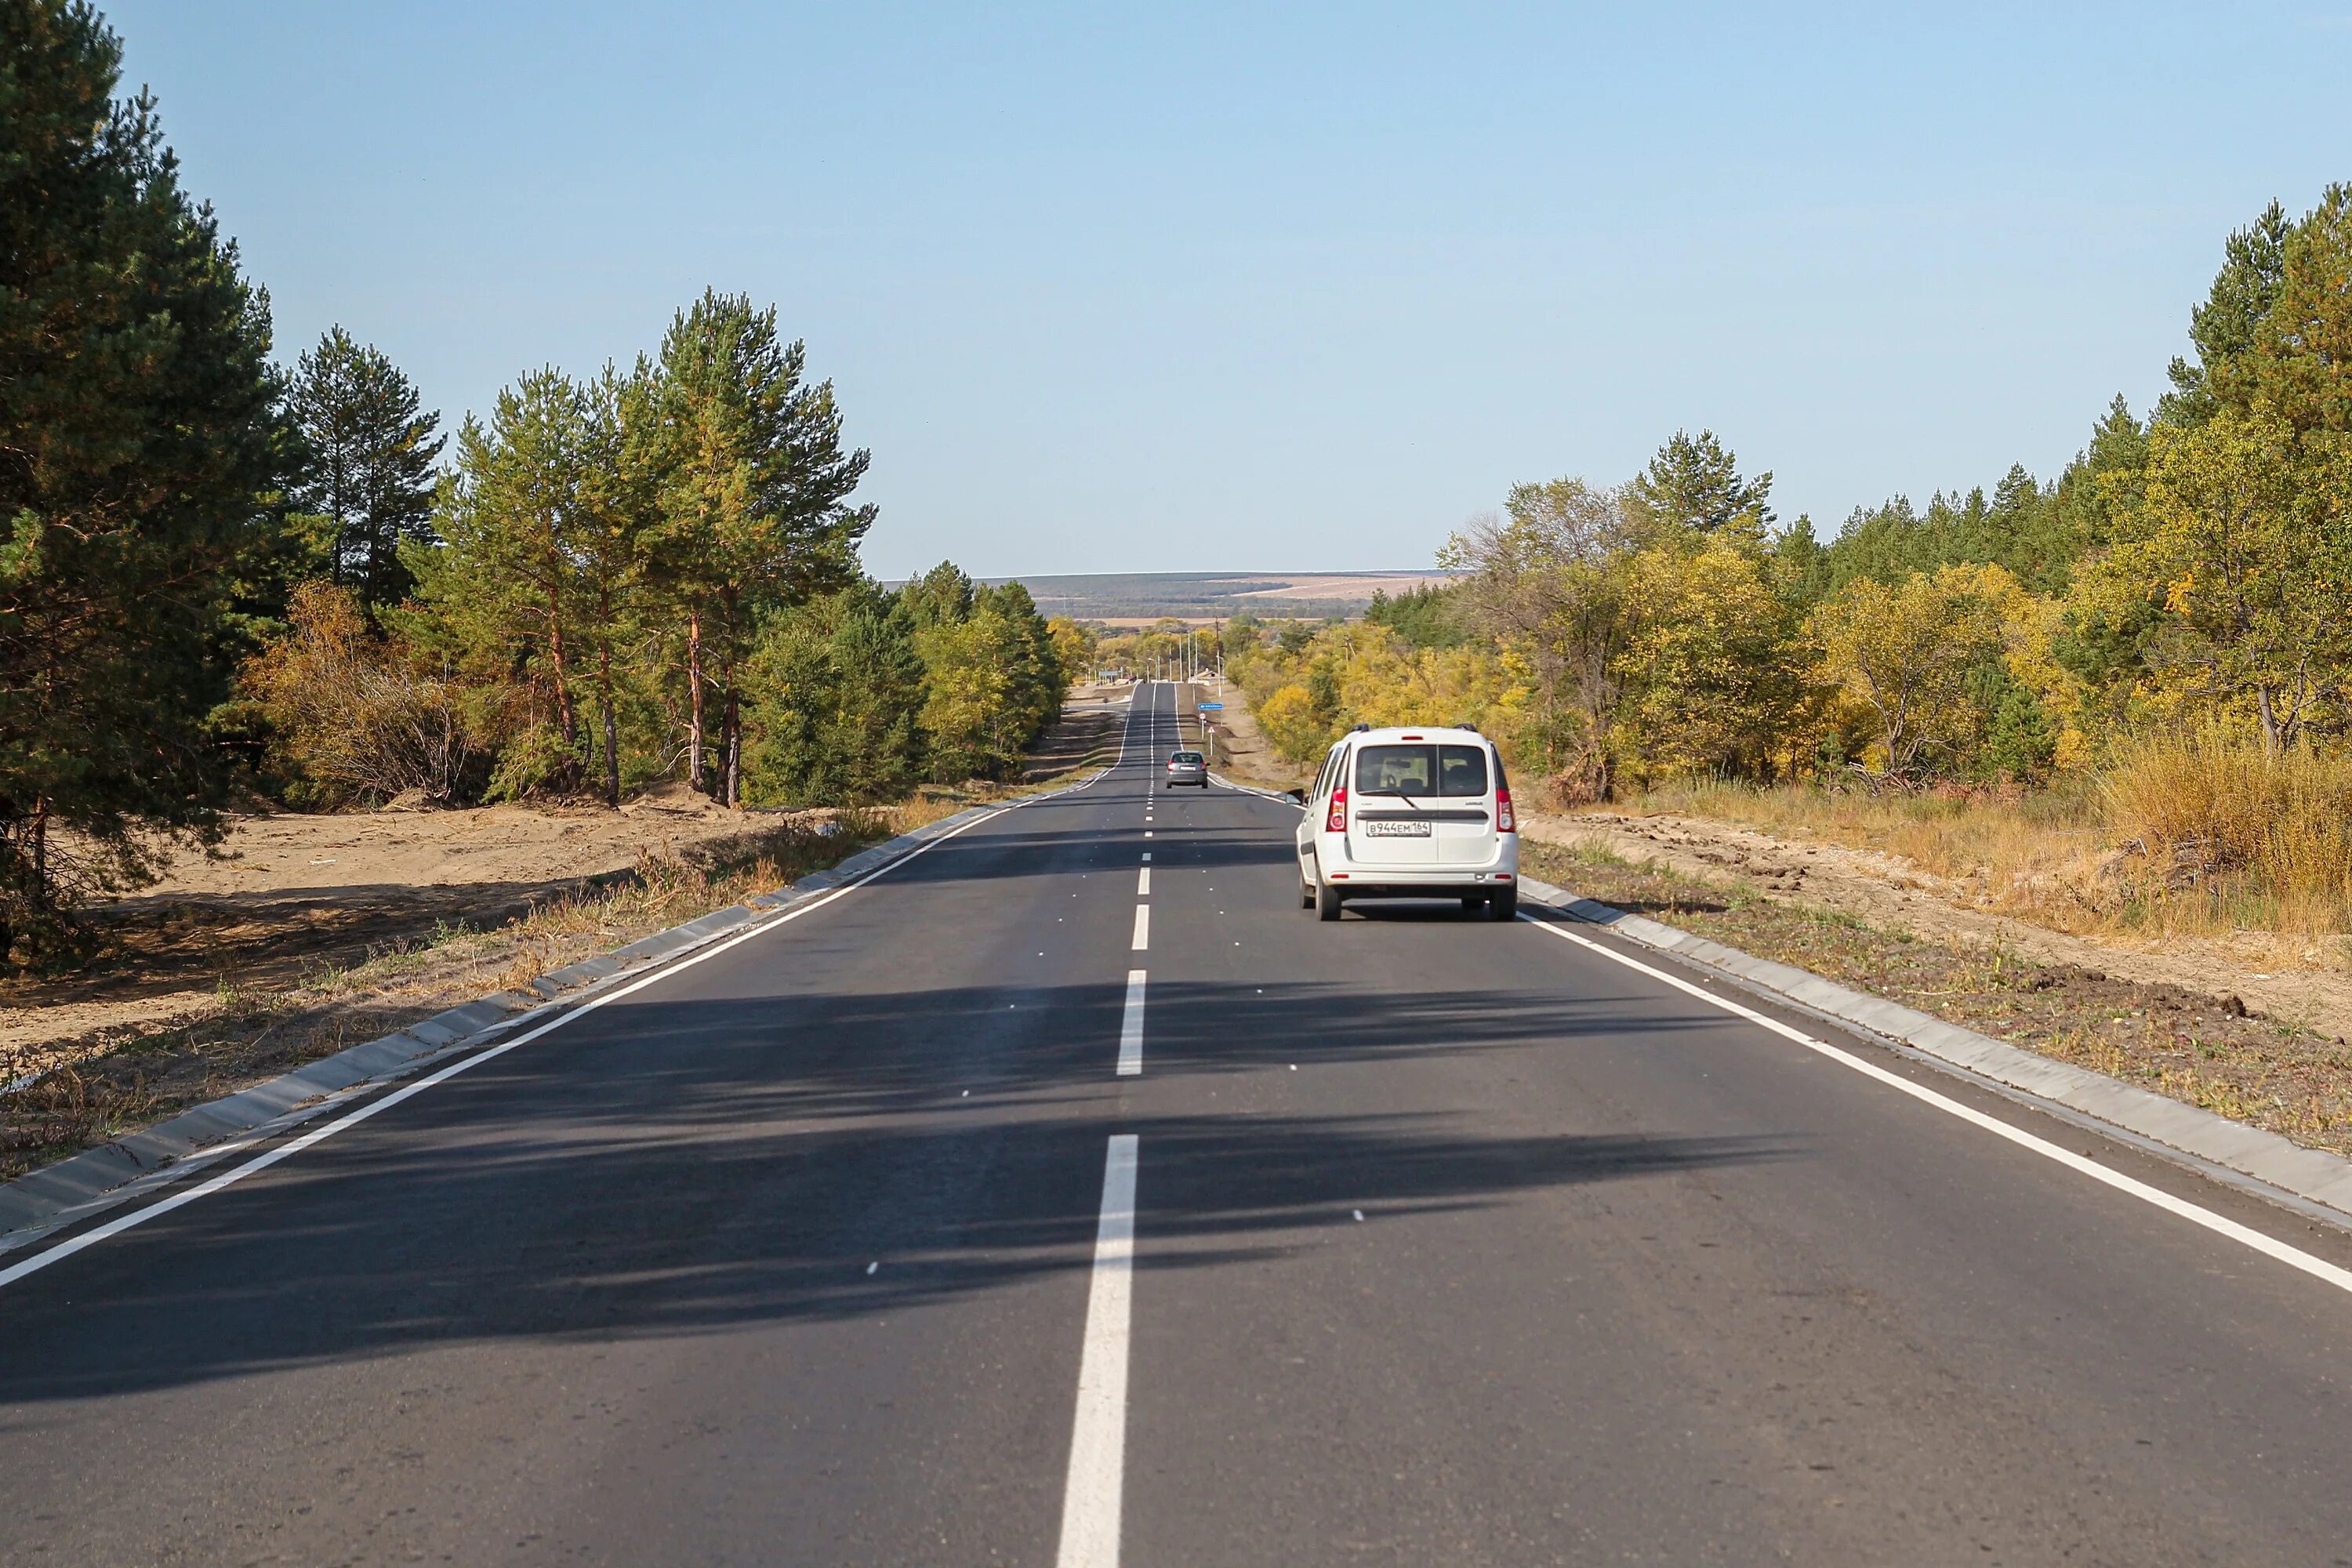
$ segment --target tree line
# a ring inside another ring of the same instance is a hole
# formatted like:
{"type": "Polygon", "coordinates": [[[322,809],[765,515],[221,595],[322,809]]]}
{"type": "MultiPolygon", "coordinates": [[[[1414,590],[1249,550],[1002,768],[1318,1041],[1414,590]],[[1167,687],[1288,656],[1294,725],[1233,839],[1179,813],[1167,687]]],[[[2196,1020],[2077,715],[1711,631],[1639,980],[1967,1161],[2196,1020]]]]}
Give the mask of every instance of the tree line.
{"type": "Polygon", "coordinates": [[[1783,525],[1770,506],[1771,474],[1748,475],[1712,432],[1675,434],[1639,476],[1620,486],[1569,478],[1513,487],[1498,515],[1462,530],[1442,554],[1454,584],[1378,603],[1363,624],[1252,633],[1228,655],[1276,747],[1304,762],[1349,722],[1449,716],[1489,726],[1565,800],[1608,799],[1625,787],[1696,773],[1749,779],[1845,778],[1884,788],[2042,783],[2094,771],[2131,736],[2212,726],[2274,756],[2302,747],[2340,748],[2352,729],[2352,184],[2336,184],[2299,219],[2274,204],[2229,240],[2207,300],[2190,313],[2192,354],[2170,364],[2170,389],[2143,419],[2116,396],[2067,468],[2046,482],[2014,466],[1992,486],[1857,509],[1827,543],[1803,517],[1783,525]]]}
{"type": "Polygon", "coordinates": [[[121,41],[80,0],[0,0],[0,963],[88,894],[137,885],[169,834],[216,840],[227,805],[261,795],[298,806],[601,795],[677,779],[727,805],[886,801],[927,778],[1005,777],[1061,700],[1065,647],[1018,584],[978,585],[949,564],[894,593],[865,575],[856,552],[876,510],[853,499],[870,458],[843,443],[840,408],[770,309],[715,289],[677,312],[656,351],[583,378],[549,368],[521,377],[450,437],[392,360],[337,326],[288,372],[273,363],[269,308],[209,208],[184,192],[149,96],[118,100],[121,41]]]}

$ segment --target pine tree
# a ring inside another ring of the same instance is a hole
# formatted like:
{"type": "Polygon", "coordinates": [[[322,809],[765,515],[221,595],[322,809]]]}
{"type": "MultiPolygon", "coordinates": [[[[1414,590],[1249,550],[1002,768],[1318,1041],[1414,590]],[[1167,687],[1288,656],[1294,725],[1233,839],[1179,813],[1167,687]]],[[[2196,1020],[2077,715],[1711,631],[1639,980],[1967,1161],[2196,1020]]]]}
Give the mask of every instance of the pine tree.
{"type": "Polygon", "coordinates": [[[1738,475],[1736,457],[1707,429],[1695,438],[1680,429],[1661,447],[1644,471],[1626,489],[1626,508],[1638,529],[1653,537],[1686,531],[1705,535],[1722,533],[1752,549],[1761,547],[1775,519],[1769,501],[1773,477],[1769,470],[1749,480],[1738,475]]]}
{"type": "Polygon", "coordinates": [[[438,414],[422,412],[419,394],[403,373],[377,348],[360,344],[337,324],[299,361],[288,400],[307,447],[306,472],[290,498],[302,510],[328,520],[331,527],[333,576],[352,588],[371,619],[404,598],[414,584],[399,556],[403,541],[430,542],[436,462],[445,440],[435,434],[438,414]]]}
{"type": "Polygon", "coordinates": [[[2253,348],[2262,327],[2276,301],[2285,271],[2287,242],[2294,227],[2274,198],[2251,226],[2232,232],[2225,242],[2224,263],[2210,287],[2206,302],[2191,310],[2190,336],[2199,356],[2195,365],[2176,355],[2168,372],[2174,389],[2160,399],[2155,414],[2158,422],[2178,425],[2201,425],[2221,407],[2214,381],[2241,355],[2253,348]]]}
{"type": "Polygon", "coordinates": [[[920,577],[908,582],[897,595],[919,630],[962,621],[971,615],[977,584],[950,562],[943,562],[920,577]]]}
{"type": "Polygon", "coordinates": [[[579,580],[577,617],[593,656],[607,805],[620,805],[621,777],[616,657],[638,631],[646,579],[646,536],[654,518],[651,478],[634,458],[627,433],[631,421],[643,418],[646,389],[642,377],[623,377],[608,365],[596,383],[585,388],[580,447],[581,469],[577,522],[572,544],[579,580]]]}
{"type": "Polygon", "coordinates": [[[573,686],[583,587],[581,563],[597,531],[585,501],[593,457],[591,397],[562,373],[547,368],[499,393],[488,424],[469,417],[460,429],[456,469],[439,522],[446,546],[424,562],[423,599],[449,637],[488,670],[504,667],[535,692],[539,733],[511,758],[501,782],[505,794],[575,784],[583,742],[573,686]]]}
{"type": "Polygon", "coordinates": [[[774,309],[755,310],[747,297],[709,292],[675,318],[649,381],[640,450],[655,486],[656,517],[647,533],[648,564],[685,633],[690,710],[689,777],[730,805],[740,802],[740,665],[769,613],[845,585],[856,574],[856,544],[874,521],[875,508],[847,504],[870,459],[866,452],[842,449],[839,414],[829,382],[803,385],[804,347],[778,338],[774,309]],[[716,787],[707,780],[705,689],[714,684],[721,706],[716,787]]]}
{"type": "Polygon", "coordinates": [[[791,805],[872,804],[901,797],[921,778],[927,742],[919,719],[925,702],[925,668],[915,648],[915,628],[904,605],[868,581],[772,618],[750,665],[751,717],[746,798],[791,805]]]}
{"type": "Polygon", "coordinates": [[[223,627],[248,563],[276,549],[279,526],[270,500],[291,455],[270,370],[268,298],[247,282],[210,210],[187,198],[147,95],[115,102],[121,45],[89,5],[63,0],[0,0],[0,952],[77,890],[133,883],[148,868],[142,830],[215,831],[227,769],[205,726],[231,678],[223,627]]]}

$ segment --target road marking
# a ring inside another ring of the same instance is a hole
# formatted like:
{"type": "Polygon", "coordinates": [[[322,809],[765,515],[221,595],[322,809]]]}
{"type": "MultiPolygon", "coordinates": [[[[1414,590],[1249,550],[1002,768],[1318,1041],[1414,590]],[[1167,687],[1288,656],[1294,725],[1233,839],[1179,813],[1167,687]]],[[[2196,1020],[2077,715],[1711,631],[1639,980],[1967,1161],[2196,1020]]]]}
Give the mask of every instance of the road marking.
{"type": "Polygon", "coordinates": [[[1136,913],[1131,950],[1140,952],[1148,950],[1150,905],[1139,905],[1136,913]]]}
{"type": "Polygon", "coordinates": [[[1802,1046],[1815,1053],[2053,1162],[2263,1254],[2347,1293],[2352,1293],[2352,1271],[2306,1252],[2202,1206],[2150,1185],[1929,1089],[1785,1023],[1557,924],[1523,914],[1519,917],[1548,933],[1577,944],[1802,1046]]]}
{"type": "Polygon", "coordinates": [[[1138,891],[1139,897],[1149,897],[1150,890],[1150,868],[1148,865],[1139,868],[1138,891]]]}
{"type": "Polygon", "coordinates": [[[1129,971],[1117,1070],[1118,1076],[1138,1076],[1141,1069],[1147,971],[1138,969],[1129,971]]]}
{"type": "Polygon", "coordinates": [[[230,1186],[418,1094],[541,1037],[611,1004],[671,977],[815,910],[906,865],[967,831],[1028,803],[1024,800],[977,817],[933,839],[904,856],[739,933],[658,968],[637,980],[602,994],[524,1033],[462,1058],[252,1159],[158,1202],[87,1231],[0,1270],[1,1289],[79,1251],[230,1186]]]}
{"type": "Polygon", "coordinates": [[[1144,864],[1148,864],[1151,861],[1152,856],[1151,851],[1144,851],[1141,856],[1141,859],[1144,864]]]}
{"type": "Polygon", "coordinates": [[[1121,1134],[1109,1137],[1077,1392],[1057,1568],[1116,1568],[1119,1558],[1138,1146],[1137,1135],[1121,1134]]]}

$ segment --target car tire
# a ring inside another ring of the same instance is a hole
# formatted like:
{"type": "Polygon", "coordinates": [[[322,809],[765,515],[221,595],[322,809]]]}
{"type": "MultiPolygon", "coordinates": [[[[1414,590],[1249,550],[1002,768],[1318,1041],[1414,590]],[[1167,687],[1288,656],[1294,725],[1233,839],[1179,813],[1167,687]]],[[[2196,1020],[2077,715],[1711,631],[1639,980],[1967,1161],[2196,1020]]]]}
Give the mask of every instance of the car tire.
{"type": "Polygon", "coordinates": [[[1302,881],[1300,896],[1300,909],[1310,910],[1316,908],[1317,895],[1314,886],[1302,881]]]}
{"type": "Polygon", "coordinates": [[[1319,884],[1316,892],[1316,910],[1320,921],[1337,921],[1341,916],[1342,900],[1339,890],[1328,884],[1319,884]]]}
{"type": "Polygon", "coordinates": [[[1515,920],[1517,909],[1517,893],[1516,886],[1496,890],[1487,897],[1487,916],[1492,921],[1506,922],[1515,920]]]}

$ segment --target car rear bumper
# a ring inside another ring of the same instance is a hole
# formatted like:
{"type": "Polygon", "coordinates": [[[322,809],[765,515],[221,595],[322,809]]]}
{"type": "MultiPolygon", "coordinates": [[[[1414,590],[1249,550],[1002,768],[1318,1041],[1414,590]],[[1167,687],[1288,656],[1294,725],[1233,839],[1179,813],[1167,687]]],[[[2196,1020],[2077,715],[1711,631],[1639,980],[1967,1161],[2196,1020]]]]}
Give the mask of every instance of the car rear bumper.
{"type": "Polygon", "coordinates": [[[1328,869],[1325,879],[1348,897],[1441,897],[1469,893],[1485,893],[1517,883],[1517,855],[1506,853],[1485,864],[1445,864],[1417,866],[1381,865],[1353,861],[1328,869]]]}
{"type": "Polygon", "coordinates": [[[1493,872],[1433,874],[1409,880],[1384,872],[1376,879],[1361,878],[1361,874],[1335,875],[1329,884],[1347,898],[1437,898],[1475,893],[1480,895],[1517,885],[1515,873],[1493,872]]]}

